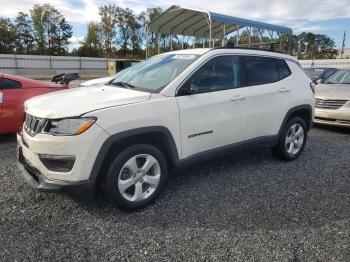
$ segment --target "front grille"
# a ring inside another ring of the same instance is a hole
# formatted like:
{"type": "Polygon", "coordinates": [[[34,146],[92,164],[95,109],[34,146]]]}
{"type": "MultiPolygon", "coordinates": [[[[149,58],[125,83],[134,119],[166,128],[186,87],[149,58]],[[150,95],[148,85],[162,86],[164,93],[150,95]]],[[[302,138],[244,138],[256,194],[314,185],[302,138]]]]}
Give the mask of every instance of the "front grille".
{"type": "Polygon", "coordinates": [[[34,136],[42,131],[46,123],[46,119],[40,118],[35,117],[28,114],[26,114],[25,119],[24,125],[24,129],[29,135],[34,136]]]}
{"type": "Polygon", "coordinates": [[[348,100],[328,100],[330,99],[325,100],[317,98],[316,99],[316,105],[315,103],[316,108],[329,109],[338,109],[342,107],[348,100]]]}

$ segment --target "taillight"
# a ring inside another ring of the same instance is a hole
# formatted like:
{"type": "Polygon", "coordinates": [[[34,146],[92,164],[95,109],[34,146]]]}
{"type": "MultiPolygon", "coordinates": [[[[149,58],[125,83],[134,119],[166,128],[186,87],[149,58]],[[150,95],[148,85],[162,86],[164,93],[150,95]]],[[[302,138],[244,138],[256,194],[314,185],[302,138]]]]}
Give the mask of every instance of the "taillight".
{"type": "Polygon", "coordinates": [[[316,87],[315,83],[311,82],[310,85],[310,87],[313,93],[315,94],[315,85],[316,87]]]}

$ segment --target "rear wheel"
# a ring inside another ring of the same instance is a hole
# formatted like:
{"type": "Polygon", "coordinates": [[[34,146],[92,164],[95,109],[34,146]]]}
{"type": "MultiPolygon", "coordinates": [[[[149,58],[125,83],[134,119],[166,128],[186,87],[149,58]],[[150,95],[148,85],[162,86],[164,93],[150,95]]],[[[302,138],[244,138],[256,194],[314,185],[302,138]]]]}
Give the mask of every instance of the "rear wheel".
{"type": "Polygon", "coordinates": [[[162,189],[167,179],[167,163],[165,157],[159,149],[151,145],[145,144],[139,144],[128,147],[115,157],[108,171],[105,182],[105,188],[108,198],[114,202],[119,207],[131,210],[141,208],[152,202],[162,189]]]}
{"type": "Polygon", "coordinates": [[[271,149],[273,155],[280,159],[289,161],[297,159],[300,156],[304,149],[307,138],[307,130],[305,121],[299,117],[295,117],[290,119],[287,123],[283,129],[277,145],[271,149]]]}

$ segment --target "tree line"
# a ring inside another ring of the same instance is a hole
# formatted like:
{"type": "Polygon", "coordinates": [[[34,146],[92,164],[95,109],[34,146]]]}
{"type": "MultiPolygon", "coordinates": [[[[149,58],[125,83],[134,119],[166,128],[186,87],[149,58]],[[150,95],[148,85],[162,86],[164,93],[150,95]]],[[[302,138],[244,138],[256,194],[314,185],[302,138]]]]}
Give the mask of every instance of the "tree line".
{"type": "Polygon", "coordinates": [[[59,11],[49,4],[45,4],[41,5],[34,5],[33,9],[30,10],[29,14],[19,12],[13,23],[10,19],[0,18],[0,53],[10,54],[15,53],[20,54],[53,55],[66,55],[70,52],[68,50],[69,40],[73,34],[71,25],[67,22],[65,18],[59,11]]]}
{"type": "MultiPolygon", "coordinates": [[[[69,49],[69,40],[73,34],[72,27],[61,13],[53,6],[49,4],[35,4],[28,14],[20,11],[14,21],[4,18],[0,18],[0,53],[10,54],[14,53],[21,54],[50,55],[71,55],[95,57],[108,57],[141,58],[145,57],[145,43],[144,26],[163,12],[161,8],[150,8],[139,14],[128,8],[123,8],[115,4],[107,4],[99,7],[100,21],[92,21],[87,24],[87,34],[81,42],[79,47],[72,50],[69,49]]],[[[336,58],[335,41],[326,35],[308,32],[304,32],[300,34],[291,36],[291,52],[300,59],[325,59],[336,58]]],[[[148,39],[150,55],[170,50],[171,41],[174,49],[196,47],[200,47],[209,45],[207,40],[185,36],[175,36],[171,39],[169,35],[150,33],[148,39]]],[[[249,34],[247,30],[243,30],[239,36],[239,44],[256,43],[263,41],[274,41],[278,44],[281,39],[286,50],[285,37],[276,37],[271,40],[263,31],[254,30],[249,34]]],[[[233,33],[227,37],[235,43],[237,36],[233,33]]],[[[216,46],[222,45],[218,39],[216,46]]]]}

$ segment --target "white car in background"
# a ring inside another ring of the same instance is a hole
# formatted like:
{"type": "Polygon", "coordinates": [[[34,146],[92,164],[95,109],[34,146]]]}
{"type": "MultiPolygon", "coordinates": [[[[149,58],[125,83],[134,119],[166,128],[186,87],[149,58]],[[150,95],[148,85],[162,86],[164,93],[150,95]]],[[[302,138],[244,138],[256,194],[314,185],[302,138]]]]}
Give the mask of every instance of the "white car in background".
{"type": "Polygon", "coordinates": [[[122,73],[126,72],[129,68],[135,65],[140,62],[142,61],[140,60],[132,60],[125,59],[127,60],[120,60],[116,62],[121,63],[119,66],[117,65],[120,71],[117,72],[117,73],[110,76],[101,78],[94,79],[82,82],[83,83],[80,83],[79,87],[86,87],[103,85],[107,84],[116,78],[116,77],[118,73],[118,76],[122,73]],[[129,62],[131,64],[124,64],[125,62],[129,62]]]}
{"type": "Polygon", "coordinates": [[[114,74],[114,75],[106,77],[94,79],[86,81],[83,82],[79,84],[79,87],[86,87],[98,85],[102,85],[106,84],[112,80],[116,77],[116,74],[114,74]]]}

